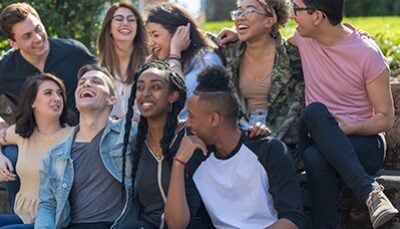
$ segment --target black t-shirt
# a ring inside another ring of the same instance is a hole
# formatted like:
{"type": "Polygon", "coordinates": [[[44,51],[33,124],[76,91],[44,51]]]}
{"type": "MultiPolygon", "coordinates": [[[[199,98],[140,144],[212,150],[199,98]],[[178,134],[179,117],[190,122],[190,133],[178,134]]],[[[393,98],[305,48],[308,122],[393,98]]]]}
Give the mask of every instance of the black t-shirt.
{"type": "MultiPolygon", "coordinates": [[[[58,77],[64,82],[67,92],[67,107],[77,113],[75,105],[74,93],[77,85],[77,74],[79,69],[86,64],[95,63],[96,59],[83,44],[75,40],[69,39],[49,39],[50,51],[45,64],[44,72],[53,74],[58,77]]],[[[17,99],[20,93],[21,87],[27,78],[33,75],[40,73],[38,69],[24,59],[19,50],[11,49],[2,56],[0,58],[0,94],[6,94],[17,99]]]]}

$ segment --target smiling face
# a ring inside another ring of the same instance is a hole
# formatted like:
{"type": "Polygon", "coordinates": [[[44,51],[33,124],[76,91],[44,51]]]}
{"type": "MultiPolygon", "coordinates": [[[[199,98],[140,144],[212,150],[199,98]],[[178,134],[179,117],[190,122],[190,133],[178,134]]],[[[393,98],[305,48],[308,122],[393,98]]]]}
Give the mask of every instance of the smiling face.
{"type": "Polygon", "coordinates": [[[136,90],[136,97],[137,105],[140,111],[142,116],[148,119],[165,118],[167,117],[168,107],[168,103],[173,103],[179,98],[179,93],[176,91],[171,92],[169,82],[167,79],[166,73],[158,69],[150,68],[142,73],[138,79],[136,90]]]}
{"type": "Polygon", "coordinates": [[[203,101],[201,101],[199,95],[193,95],[189,97],[187,105],[189,114],[188,118],[186,122],[186,126],[191,129],[192,133],[202,139],[207,144],[214,144],[214,129],[212,125],[212,113],[209,106],[203,101]]]}
{"type": "Polygon", "coordinates": [[[147,25],[147,29],[150,36],[150,47],[153,54],[158,60],[164,60],[168,58],[169,57],[171,40],[173,35],[166,29],[160,24],[158,23],[149,22],[147,25]]]}
{"type": "Polygon", "coordinates": [[[116,100],[114,94],[110,86],[112,83],[110,77],[109,77],[101,71],[95,70],[90,70],[82,75],[79,80],[77,88],[75,92],[75,99],[78,110],[81,112],[86,109],[104,110],[108,107],[110,111],[116,100]]]}
{"type": "Polygon", "coordinates": [[[239,2],[238,9],[241,14],[236,16],[234,21],[238,35],[239,39],[243,41],[247,41],[256,37],[262,36],[266,36],[272,26],[268,24],[268,16],[264,9],[257,0],[244,0],[239,2]]]}
{"type": "Polygon", "coordinates": [[[295,0],[294,2],[293,0],[294,7],[302,10],[299,10],[295,13],[292,14],[291,18],[294,19],[297,25],[296,29],[301,36],[306,37],[313,37],[314,31],[313,32],[314,26],[314,19],[313,14],[311,14],[306,10],[303,9],[309,8],[304,4],[303,0],[295,0]]]}
{"type": "Polygon", "coordinates": [[[114,40],[118,42],[119,41],[126,41],[133,42],[134,39],[136,35],[137,29],[137,19],[135,14],[129,9],[124,7],[120,7],[114,12],[113,17],[111,23],[111,27],[110,31],[114,40]]]}
{"type": "Polygon", "coordinates": [[[14,39],[8,39],[11,46],[16,49],[19,49],[22,55],[27,59],[31,59],[41,57],[46,55],[49,51],[49,45],[46,31],[40,19],[31,14],[30,13],[25,20],[15,24],[13,27],[12,31],[14,35],[14,39]]]}
{"type": "Polygon", "coordinates": [[[51,120],[53,119],[58,120],[62,113],[64,104],[63,101],[63,94],[61,88],[53,81],[49,80],[45,80],[40,83],[36,96],[32,104],[33,113],[35,117],[41,116],[51,120]]]}

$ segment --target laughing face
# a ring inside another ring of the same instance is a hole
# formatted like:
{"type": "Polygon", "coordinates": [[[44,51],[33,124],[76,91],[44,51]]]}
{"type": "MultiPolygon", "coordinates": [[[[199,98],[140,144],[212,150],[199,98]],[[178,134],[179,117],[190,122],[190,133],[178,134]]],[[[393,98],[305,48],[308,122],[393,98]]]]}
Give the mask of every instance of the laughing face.
{"type": "Polygon", "coordinates": [[[169,83],[170,84],[165,75],[166,73],[161,70],[153,68],[150,68],[142,73],[138,79],[136,91],[136,97],[137,105],[140,111],[142,116],[148,119],[165,118],[167,117],[168,103],[174,103],[178,98],[180,94],[176,91],[171,92],[169,83]]]}
{"type": "Polygon", "coordinates": [[[156,59],[160,60],[164,60],[168,58],[169,57],[170,49],[170,45],[173,34],[172,34],[165,28],[160,24],[159,23],[149,22],[147,25],[147,29],[150,36],[150,46],[152,53],[156,59]]]}
{"type": "Polygon", "coordinates": [[[115,41],[124,41],[133,42],[137,32],[137,19],[135,14],[129,9],[124,7],[119,7],[114,13],[113,18],[111,22],[111,29],[110,31],[112,36],[115,41]]]}
{"type": "Polygon", "coordinates": [[[40,19],[31,14],[30,13],[25,20],[15,24],[13,27],[12,31],[14,35],[14,39],[8,39],[11,46],[15,49],[19,49],[23,57],[29,60],[42,57],[48,54],[49,50],[49,46],[47,34],[43,25],[40,19]]]}
{"type": "Polygon", "coordinates": [[[102,111],[108,107],[111,109],[115,102],[115,96],[112,91],[109,85],[113,84],[112,83],[110,78],[102,72],[97,70],[91,70],[82,75],[83,76],[79,79],[77,88],[75,92],[75,98],[77,107],[79,111],[86,109],[98,110],[102,111]]]}
{"type": "Polygon", "coordinates": [[[32,105],[33,110],[35,117],[41,116],[49,120],[58,120],[62,113],[64,104],[63,101],[63,94],[61,88],[53,81],[49,80],[45,80],[39,85],[37,93],[32,105]]]}
{"type": "Polygon", "coordinates": [[[244,0],[239,2],[238,9],[239,14],[235,18],[234,22],[237,30],[239,39],[243,41],[247,41],[256,38],[260,36],[263,37],[267,33],[266,29],[268,28],[268,16],[264,9],[257,0],[244,0]]]}

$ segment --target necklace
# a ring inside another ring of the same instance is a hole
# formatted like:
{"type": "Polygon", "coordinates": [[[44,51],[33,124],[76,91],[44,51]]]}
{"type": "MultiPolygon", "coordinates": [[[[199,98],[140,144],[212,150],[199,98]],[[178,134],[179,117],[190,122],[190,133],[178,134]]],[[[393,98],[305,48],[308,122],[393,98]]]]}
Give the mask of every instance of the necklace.
{"type": "Polygon", "coordinates": [[[155,153],[150,146],[147,141],[146,139],[145,141],[146,147],[148,148],[150,152],[157,161],[161,161],[163,158],[164,157],[162,153],[162,151],[160,148],[161,153],[155,153]]]}

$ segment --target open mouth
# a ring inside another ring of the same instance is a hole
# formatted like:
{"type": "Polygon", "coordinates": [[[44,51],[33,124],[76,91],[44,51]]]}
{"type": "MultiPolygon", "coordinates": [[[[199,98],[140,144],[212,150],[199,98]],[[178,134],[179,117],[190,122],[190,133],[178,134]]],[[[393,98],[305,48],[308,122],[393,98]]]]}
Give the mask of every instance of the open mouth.
{"type": "Polygon", "coordinates": [[[121,28],[123,29],[119,29],[118,32],[124,35],[128,35],[131,34],[132,31],[130,29],[126,28],[121,28]]]}
{"type": "Polygon", "coordinates": [[[86,91],[81,92],[80,94],[80,98],[91,98],[95,97],[95,93],[91,91],[86,90],[86,91]]]}
{"type": "Polygon", "coordinates": [[[237,31],[241,32],[246,30],[250,27],[249,26],[241,24],[236,26],[237,30],[237,31]]]}

